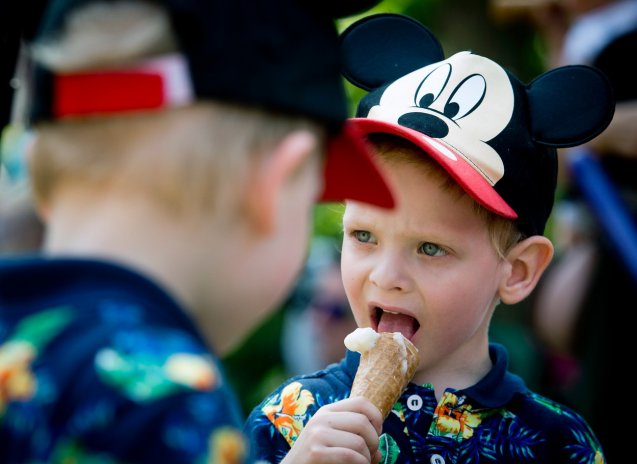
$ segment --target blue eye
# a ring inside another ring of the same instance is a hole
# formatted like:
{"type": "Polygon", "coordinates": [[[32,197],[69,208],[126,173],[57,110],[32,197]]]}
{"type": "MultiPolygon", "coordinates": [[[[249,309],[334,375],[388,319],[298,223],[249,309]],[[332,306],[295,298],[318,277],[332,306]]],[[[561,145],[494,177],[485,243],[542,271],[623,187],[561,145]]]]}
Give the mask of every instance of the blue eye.
{"type": "Polygon", "coordinates": [[[372,236],[370,232],[362,230],[358,230],[353,232],[353,235],[359,242],[366,243],[370,242],[372,240],[372,236]]]}
{"type": "Polygon", "coordinates": [[[436,256],[441,256],[447,253],[445,250],[439,246],[433,243],[429,242],[424,242],[419,246],[418,250],[419,252],[431,257],[436,256]]]}

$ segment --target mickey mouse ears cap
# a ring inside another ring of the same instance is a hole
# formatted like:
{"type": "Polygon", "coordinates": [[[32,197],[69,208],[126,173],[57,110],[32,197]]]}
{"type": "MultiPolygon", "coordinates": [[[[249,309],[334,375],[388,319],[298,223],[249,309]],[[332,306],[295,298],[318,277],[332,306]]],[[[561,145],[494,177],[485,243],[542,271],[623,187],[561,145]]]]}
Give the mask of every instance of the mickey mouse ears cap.
{"type": "MultiPolygon", "coordinates": [[[[119,69],[100,69],[68,74],[54,74],[40,66],[36,67],[32,121],[153,109],[186,104],[194,99],[215,99],[309,117],[326,125],[332,132],[325,175],[324,201],[354,199],[385,207],[393,207],[393,197],[358,131],[344,122],[347,117],[347,102],[342,81],[337,34],[333,19],[360,12],[376,4],[380,0],[358,0],[347,2],[312,0],[260,0],[248,3],[224,0],[155,0],[168,12],[180,51],[174,55],[157,57],[119,69]]],[[[58,33],[63,27],[70,11],[90,3],[92,0],[50,0],[35,41],[44,41],[58,33]]]]}
{"type": "Polygon", "coordinates": [[[548,71],[526,85],[504,68],[490,59],[468,52],[460,52],[445,60],[440,43],[425,26],[406,16],[389,14],[367,16],[353,24],[340,35],[345,77],[355,85],[369,91],[359,102],[357,116],[350,122],[366,134],[386,133],[408,140],[437,162],[476,201],[492,212],[515,221],[520,231],[527,235],[541,235],[552,209],[557,179],[557,148],[575,146],[591,140],[608,126],[614,113],[614,99],[609,81],[598,69],[586,66],[566,66],[548,71]]]}

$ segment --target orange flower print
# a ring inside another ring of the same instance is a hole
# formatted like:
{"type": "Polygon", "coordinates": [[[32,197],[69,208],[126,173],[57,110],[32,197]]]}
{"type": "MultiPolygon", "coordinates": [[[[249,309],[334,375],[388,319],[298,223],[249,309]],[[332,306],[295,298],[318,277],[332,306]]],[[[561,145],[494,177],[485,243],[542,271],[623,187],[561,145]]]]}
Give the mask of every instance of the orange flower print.
{"type": "Polygon", "coordinates": [[[262,411],[287,441],[290,446],[295,442],[303,427],[303,421],[308,407],[316,402],[310,390],[301,390],[301,383],[297,382],[292,382],[283,389],[280,396],[281,402],[276,404],[276,396],[262,408],[262,411]]]}
{"type": "Polygon", "coordinates": [[[57,335],[70,320],[70,313],[66,307],[52,309],[24,318],[16,327],[10,337],[0,347],[0,417],[4,412],[8,403],[12,401],[19,401],[26,402],[33,398],[37,389],[37,380],[31,368],[33,362],[41,348],[57,335]]]}
{"type": "Polygon", "coordinates": [[[23,341],[10,341],[0,347],[0,414],[3,413],[7,403],[12,400],[25,401],[31,399],[36,389],[36,380],[30,368],[31,363],[36,354],[36,350],[30,343],[23,341]]]}
{"type": "Polygon", "coordinates": [[[458,397],[451,392],[446,392],[434,412],[435,418],[435,423],[440,435],[455,437],[459,435],[464,439],[472,438],[473,434],[473,429],[479,425],[482,419],[479,414],[471,412],[471,406],[459,404],[458,397]]]}
{"type": "Polygon", "coordinates": [[[210,447],[211,451],[208,464],[240,464],[244,462],[246,456],[247,446],[243,437],[239,431],[229,427],[225,427],[215,431],[210,438],[210,447]]]}

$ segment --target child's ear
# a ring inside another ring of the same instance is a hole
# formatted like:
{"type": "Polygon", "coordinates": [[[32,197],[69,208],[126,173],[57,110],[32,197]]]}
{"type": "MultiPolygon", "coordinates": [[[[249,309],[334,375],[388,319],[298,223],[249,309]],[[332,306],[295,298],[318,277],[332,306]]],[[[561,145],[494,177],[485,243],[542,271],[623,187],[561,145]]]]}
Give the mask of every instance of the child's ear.
{"type": "Polygon", "coordinates": [[[287,182],[293,177],[308,158],[316,155],[319,140],[317,136],[308,130],[298,130],[288,134],[282,139],[267,153],[256,162],[253,168],[248,187],[247,204],[247,211],[250,221],[259,233],[268,234],[275,228],[278,211],[279,197],[283,192],[287,182]]]}
{"type": "Polygon", "coordinates": [[[503,277],[499,287],[499,295],[501,300],[507,304],[514,304],[520,302],[529,295],[536,286],[540,278],[552,259],[554,250],[553,246],[550,240],[542,236],[532,236],[518,243],[507,253],[506,260],[509,265],[509,270],[503,277]]]}

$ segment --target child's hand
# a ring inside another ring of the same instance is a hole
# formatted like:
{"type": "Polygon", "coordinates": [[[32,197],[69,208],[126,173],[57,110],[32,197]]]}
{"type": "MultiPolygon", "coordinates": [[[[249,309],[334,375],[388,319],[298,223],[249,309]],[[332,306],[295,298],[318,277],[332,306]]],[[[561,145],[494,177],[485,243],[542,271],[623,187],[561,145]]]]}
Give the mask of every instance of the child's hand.
{"type": "Polygon", "coordinates": [[[382,419],[380,411],[366,399],[361,397],[346,399],[321,407],[314,416],[310,419],[287,455],[281,464],[342,464],[346,463],[359,464],[379,463],[381,456],[378,448],[380,435],[382,428],[382,419]]]}

